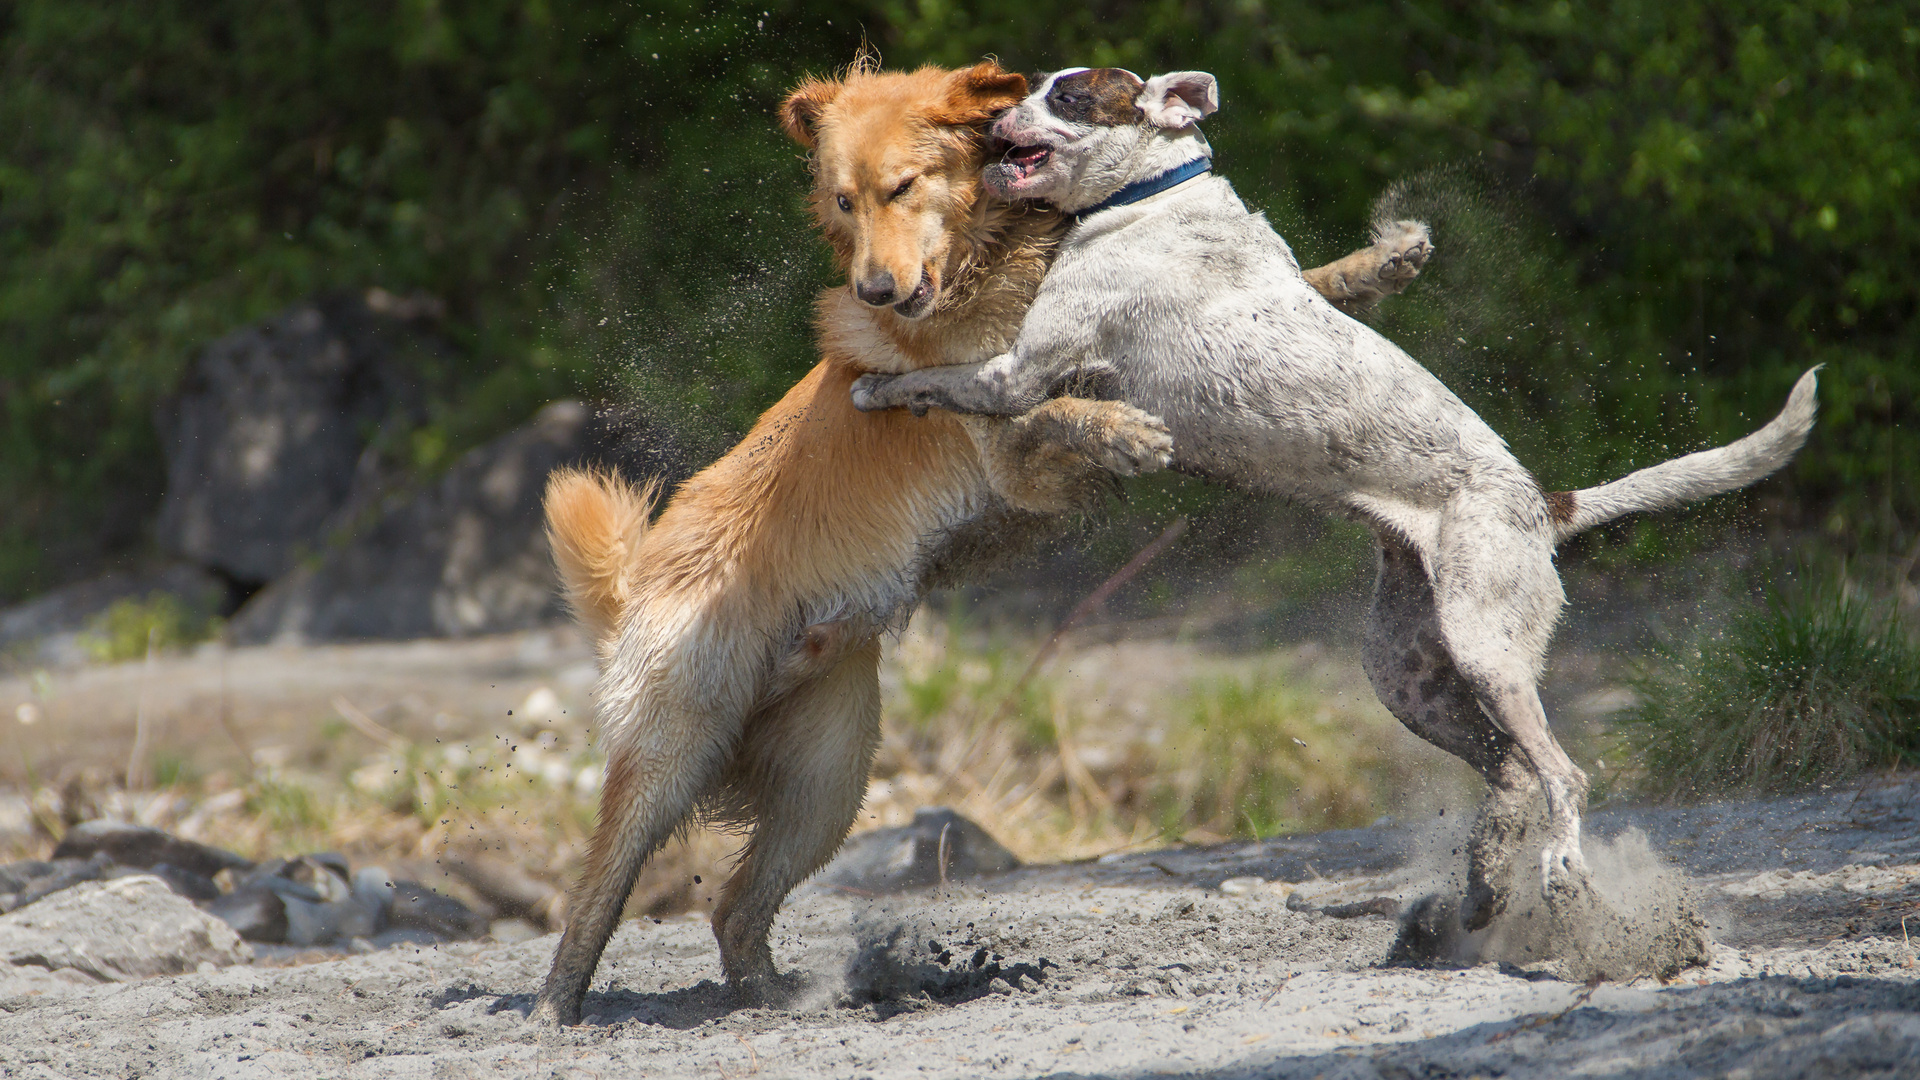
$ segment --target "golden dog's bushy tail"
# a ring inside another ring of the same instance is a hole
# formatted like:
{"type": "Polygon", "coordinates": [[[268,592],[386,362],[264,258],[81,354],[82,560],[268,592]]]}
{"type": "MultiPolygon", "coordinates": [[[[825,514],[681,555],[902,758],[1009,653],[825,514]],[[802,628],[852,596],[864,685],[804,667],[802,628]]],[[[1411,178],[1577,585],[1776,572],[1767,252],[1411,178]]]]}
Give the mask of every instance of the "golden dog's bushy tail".
{"type": "Polygon", "coordinates": [[[550,475],[544,499],[549,544],[571,608],[596,645],[607,644],[631,600],[636,560],[661,488],[657,478],[635,487],[613,470],[562,468],[550,475]]]}

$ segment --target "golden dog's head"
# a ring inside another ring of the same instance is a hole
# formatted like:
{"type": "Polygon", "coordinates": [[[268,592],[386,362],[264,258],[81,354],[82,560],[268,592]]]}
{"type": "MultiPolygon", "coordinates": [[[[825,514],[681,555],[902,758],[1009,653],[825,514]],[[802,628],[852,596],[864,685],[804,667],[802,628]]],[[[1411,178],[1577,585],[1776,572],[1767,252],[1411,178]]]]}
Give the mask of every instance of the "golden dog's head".
{"type": "Polygon", "coordinates": [[[790,93],[779,113],[788,135],[813,152],[813,211],[848,275],[850,287],[863,303],[915,320],[933,311],[971,257],[987,211],[981,179],[987,125],[1002,110],[1020,101],[1026,92],[1025,79],[989,60],[960,71],[926,67],[910,73],[873,71],[860,64],[838,79],[809,79],[790,93]]]}

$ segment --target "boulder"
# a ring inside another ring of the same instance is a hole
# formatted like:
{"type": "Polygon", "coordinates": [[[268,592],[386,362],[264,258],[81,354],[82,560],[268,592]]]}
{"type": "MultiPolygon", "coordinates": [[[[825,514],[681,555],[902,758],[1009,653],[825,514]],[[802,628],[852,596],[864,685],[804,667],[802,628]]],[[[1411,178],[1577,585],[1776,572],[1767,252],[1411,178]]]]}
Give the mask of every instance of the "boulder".
{"type": "Polygon", "coordinates": [[[75,970],[101,981],[116,981],[193,971],[203,962],[223,966],[250,961],[253,953],[232,928],[170,891],[166,884],[153,876],[138,875],[75,885],[17,911],[0,916],[0,962],[10,965],[75,970]]]}
{"type": "Polygon", "coordinates": [[[377,891],[362,889],[343,858],[333,853],[321,853],[267,861],[236,881],[234,892],[215,898],[207,910],[230,924],[249,941],[307,946],[371,937],[379,932],[385,921],[388,898],[377,891]]]}
{"type": "Polygon", "coordinates": [[[167,487],[155,531],[161,548],[245,585],[258,586],[282,575],[317,546],[354,491],[372,433],[405,409],[412,391],[394,354],[408,347],[399,321],[375,311],[363,297],[333,296],[302,303],[266,321],[214,341],[197,357],[178,393],[161,406],[155,419],[167,460],[167,487]]]}
{"type": "Polygon", "coordinates": [[[33,903],[46,896],[83,882],[99,880],[108,876],[113,868],[111,860],[104,856],[86,859],[28,860],[0,867],[0,913],[10,912],[33,903]]]}
{"type": "Polygon", "coordinates": [[[944,880],[951,882],[1012,870],[1020,865],[1019,860],[976,823],[947,808],[921,808],[909,825],[868,831],[851,837],[837,857],[812,878],[813,885],[863,895],[875,895],[940,883],[944,858],[944,880]]]}
{"type": "Polygon", "coordinates": [[[476,635],[529,628],[561,617],[561,607],[544,531],[540,505],[548,473],[562,465],[582,462],[617,466],[628,476],[684,477],[685,458],[669,430],[612,419],[573,401],[550,403],[528,425],[468,453],[435,482],[413,492],[390,497],[364,525],[325,549],[323,555],[257,594],[229,623],[230,639],[239,644],[476,635]]]}
{"type": "Polygon", "coordinates": [[[201,877],[210,878],[224,870],[243,871],[253,868],[253,862],[231,852],[176,837],[158,829],[108,820],[92,820],[75,826],[67,832],[53,852],[53,859],[88,859],[102,853],[119,866],[143,869],[163,863],[201,877]]]}
{"type": "Polygon", "coordinates": [[[285,943],[288,937],[289,923],[284,904],[280,895],[264,885],[255,884],[241,887],[212,901],[207,907],[207,913],[228,925],[240,936],[249,941],[268,943],[285,943]]]}
{"type": "Polygon", "coordinates": [[[436,892],[417,882],[401,880],[392,882],[386,923],[393,929],[422,931],[440,938],[460,940],[482,937],[487,933],[490,920],[484,915],[474,911],[455,899],[436,892]]]}

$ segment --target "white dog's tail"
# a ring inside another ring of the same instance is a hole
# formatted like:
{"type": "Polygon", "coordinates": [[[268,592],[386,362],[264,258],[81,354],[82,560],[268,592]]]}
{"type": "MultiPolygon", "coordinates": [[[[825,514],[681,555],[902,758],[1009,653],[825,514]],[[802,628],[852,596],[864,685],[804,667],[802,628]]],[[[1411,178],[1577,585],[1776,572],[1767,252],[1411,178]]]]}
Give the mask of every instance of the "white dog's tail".
{"type": "Polygon", "coordinates": [[[598,647],[609,645],[622,615],[633,600],[633,580],[638,555],[660,487],[657,479],[635,487],[615,472],[562,467],[550,476],[544,500],[549,544],[571,608],[598,647]]]}
{"type": "Polygon", "coordinates": [[[1549,494],[1548,501],[1556,527],[1556,542],[1564,541],[1586,530],[1630,513],[1663,509],[1745,487],[1779,469],[1790,460],[1808,438],[1816,413],[1816,366],[1799,379],[1782,411],[1760,430],[1725,446],[1688,455],[1634,472],[1610,483],[1582,490],[1549,494]]]}

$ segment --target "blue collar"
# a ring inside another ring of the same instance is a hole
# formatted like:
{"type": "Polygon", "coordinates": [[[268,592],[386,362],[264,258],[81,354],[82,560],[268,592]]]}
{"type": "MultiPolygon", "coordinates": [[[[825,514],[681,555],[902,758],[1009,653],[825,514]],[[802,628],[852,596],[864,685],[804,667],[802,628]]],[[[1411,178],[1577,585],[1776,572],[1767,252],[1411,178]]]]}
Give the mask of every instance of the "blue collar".
{"type": "Polygon", "coordinates": [[[1076,220],[1083,219],[1100,211],[1133,203],[1162,192],[1208,171],[1210,167],[1210,158],[1202,156],[1161,174],[1126,185],[1107,199],[1089,208],[1074,212],[1070,216],[1076,220]]]}

